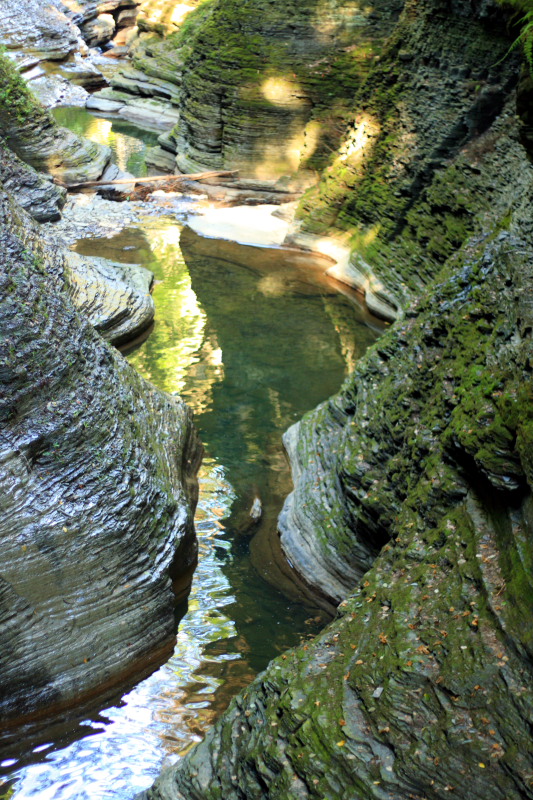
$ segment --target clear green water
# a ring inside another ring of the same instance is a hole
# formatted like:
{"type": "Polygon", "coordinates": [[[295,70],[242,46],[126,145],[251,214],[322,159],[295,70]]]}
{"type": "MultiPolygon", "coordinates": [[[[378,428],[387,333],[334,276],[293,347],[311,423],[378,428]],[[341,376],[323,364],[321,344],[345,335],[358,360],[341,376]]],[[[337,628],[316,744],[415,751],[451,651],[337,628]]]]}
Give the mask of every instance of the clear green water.
{"type": "Polygon", "coordinates": [[[162,390],[180,393],[192,407],[207,452],[200,474],[200,498],[196,520],[200,557],[187,612],[181,622],[173,658],[114,705],[101,709],[83,722],[66,723],[60,734],[51,731],[31,747],[26,741],[24,752],[2,762],[11,779],[0,790],[0,797],[47,800],[130,799],[153,781],[162,764],[174,761],[198,741],[235,694],[276,655],[318,630],[326,617],[302,603],[279,554],[275,520],[292,482],[280,439],[287,427],[335,391],[380,330],[352,298],[343,296],[272,251],[224,245],[200,239],[170,217],[149,217],[141,226],[124,231],[113,238],[78,242],[77,251],[131,263],[141,263],[155,272],[156,323],[148,340],[127,355],[132,365],[162,390]],[[261,522],[254,526],[248,512],[257,496],[264,507],[261,522]]]}
{"type": "Polygon", "coordinates": [[[94,116],[84,108],[76,107],[57,107],[52,112],[59,125],[68,128],[77,134],[100,144],[109,146],[113,154],[113,160],[121,169],[141,178],[147,174],[147,168],[144,160],[147,148],[157,144],[157,138],[159,134],[141,130],[135,126],[119,119],[107,119],[94,116]]]}

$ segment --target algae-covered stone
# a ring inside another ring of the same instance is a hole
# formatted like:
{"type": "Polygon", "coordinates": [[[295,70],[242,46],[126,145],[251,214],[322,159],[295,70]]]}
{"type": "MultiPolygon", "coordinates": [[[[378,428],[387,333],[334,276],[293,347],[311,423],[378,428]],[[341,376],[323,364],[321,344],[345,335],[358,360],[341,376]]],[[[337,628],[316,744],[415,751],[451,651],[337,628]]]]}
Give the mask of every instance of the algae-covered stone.
{"type": "Polygon", "coordinates": [[[234,0],[216,0],[202,4],[188,19],[187,35],[181,46],[184,60],[179,124],[177,130],[179,168],[186,172],[206,168],[237,167],[258,177],[274,177],[305,167],[313,169],[322,164],[326,152],[337,144],[349,101],[364,78],[395,18],[398,9],[393,2],[378,2],[366,7],[334,0],[276,3],[253,0],[244,4],[234,0]]]}
{"type": "Polygon", "coordinates": [[[0,573],[0,711],[5,726],[91,697],[160,662],[172,648],[175,638],[173,585],[182,595],[197,555],[193,526],[199,446],[187,407],[179,398],[166,396],[144,381],[74,308],[67,292],[62,251],[43,245],[36,224],[3,192],[1,196],[0,343],[0,484],[1,492],[0,538],[2,549],[0,573]]]}
{"type": "Polygon", "coordinates": [[[491,3],[411,2],[358,100],[356,126],[316,192],[305,198],[300,214],[305,230],[326,236],[332,226],[355,234],[351,247],[403,307],[403,315],[368,352],[337,395],[306,416],[286,437],[296,486],[280,520],[283,548],[308,584],[342,606],[338,617],[319,638],[276,659],[231,705],[202,742],[176,766],[166,770],[145,797],[151,800],[294,800],[423,800],[516,800],[533,797],[533,692],[529,678],[532,657],[533,571],[530,543],[533,532],[533,342],[533,169],[521,139],[513,91],[519,71],[515,61],[493,66],[510,48],[498,8],[491,3]]]}
{"type": "Polygon", "coordinates": [[[168,0],[161,0],[156,9],[141,7],[138,20],[141,30],[147,31],[130,48],[134,69],[121,69],[112,81],[113,88],[123,93],[126,107],[134,104],[136,94],[165,98],[180,114],[174,133],[178,168],[184,172],[236,167],[246,174],[268,180],[304,168],[313,170],[321,166],[338,141],[350,111],[350,102],[357,87],[361,85],[399,11],[399,4],[380,0],[371,7],[333,0],[286,3],[282,6],[260,0],[244,3],[233,0],[212,0],[176,7],[168,0]],[[147,15],[159,20],[159,25],[148,22],[147,15]]]}
{"type": "Polygon", "coordinates": [[[477,161],[493,144],[485,135],[503,107],[518,76],[517,54],[509,53],[510,41],[502,8],[497,2],[450,5],[446,0],[423,0],[408,3],[378,62],[353,100],[353,119],[339,151],[334,154],[318,185],[303,197],[298,214],[302,230],[324,237],[336,230],[349,236],[361,289],[375,282],[394,297],[393,305],[406,305],[424,289],[447,259],[479,225],[475,222],[490,205],[492,192],[487,186],[485,203],[480,195],[477,161]],[[456,161],[455,169],[441,170],[467,146],[471,148],[470,159],[456,161]]]}
{"type": "Polygon", "coordinates": [[[427,296],[408,308],[406,316],[374,345],[338,396],[301,421],[297,455],[303,487],[297,488],[296,505],[312,522],[317,548],[307,563],[292,549],[290,558],[308,579],[309,562],[328,593],[349,592],[340,616],[319,639],[276,660],[231,706],[202,742],[179,766],[165,772],[146,797],[157,800],[328,798],[342,800],[373,797],[385,800],[458,797],[479,800],[516,800],[533,795],[533,749],[530,726],[533,715],[533,692],[528,679],[532,653],[533,575],[529,544],[532,533],[533,439],[532,308],[533,264],[531,200],[533,170],[513,133],[513,118],[506,117],[498,158],[516,192],[512,215],[496,220],[445,266],[427,296]],[[366,568],[359,558],[362,549],[369,561],[380,543],[385,546],[358,586],[355,572],[366,568]]]}

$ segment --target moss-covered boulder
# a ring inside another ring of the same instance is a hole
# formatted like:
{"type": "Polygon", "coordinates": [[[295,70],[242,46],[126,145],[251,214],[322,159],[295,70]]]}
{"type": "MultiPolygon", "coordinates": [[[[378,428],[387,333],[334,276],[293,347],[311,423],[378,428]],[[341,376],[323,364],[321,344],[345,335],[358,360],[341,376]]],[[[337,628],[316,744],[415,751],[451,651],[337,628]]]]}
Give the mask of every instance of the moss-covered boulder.
{"type": "Polygon", "coordinates": [[[197,493],[195,478],[200,450],[187,407],[177,398],[166,396],[144,381],[74,308],[67,291],[63,257],[59,248],[44,246],[35,223],[2,191],[0,211],[0,506],[0,538],[2,553],[0,572],[0,715],[7,728],[38,714],[50,713],[93,696],[151,668],[171,652],[175,639],[175,595],[183,596],[197,556],[192,519],[197,493]]]}

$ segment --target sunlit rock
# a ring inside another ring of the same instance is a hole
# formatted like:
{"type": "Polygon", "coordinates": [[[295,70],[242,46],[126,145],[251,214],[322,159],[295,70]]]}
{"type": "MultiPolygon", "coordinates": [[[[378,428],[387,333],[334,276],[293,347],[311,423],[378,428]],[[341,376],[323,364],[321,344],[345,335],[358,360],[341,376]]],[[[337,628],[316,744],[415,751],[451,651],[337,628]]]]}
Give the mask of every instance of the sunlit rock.
{"type": "Polygon", "coordinates": [[[67,253],[66,258],[67,267],[66,274],[70,297],[75,306],[82,314],[106,340],[116,345],[131,341],[143,333],[153,322],[155,311],[154,303],[149,291],[153,282],[153,274],[148,270],[140,266],[119,264],[95,257],[87,258],[74,253],[67,253]]]}
{"type": "Polygon", "coordinates": [[[391,800],[466,798],[474,800],[518,800],[531,794],[533,694],[529,677],[532,662],[533,566],[531,557],[533,468],[532,289],[533,283],[532,210],[533,166],[520,138],[514,90],[520,67],[509,52],[505,20],[496,4],[411,2],[354,104],[354,123],[316,190],[304,197],[298,216],[305,234],[346,234],[363,281],[393,298],[401,316],[360,361],[338,394],[304,417],[286,436],[295,487],[280,519],[282,548],[311,589],[340,606],[338,617],[320,637],[277,658],[229,707],[204,740],[175,766],[165,770],[145,798],[160,800],[377,798],[391,800]]]}

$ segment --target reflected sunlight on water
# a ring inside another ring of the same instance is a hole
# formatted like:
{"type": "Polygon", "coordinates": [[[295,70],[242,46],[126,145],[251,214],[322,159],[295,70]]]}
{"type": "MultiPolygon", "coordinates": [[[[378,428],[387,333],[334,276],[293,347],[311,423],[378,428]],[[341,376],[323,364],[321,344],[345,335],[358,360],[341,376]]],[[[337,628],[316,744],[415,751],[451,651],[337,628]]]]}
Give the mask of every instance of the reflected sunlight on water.
{"type": "Polygon", "coordinates": [[[155,273],[156,322],[151,336],[127,358],[139,372],[164,391],[179,392],[195,411],[195,419],[207,451],[200,474],[200,498],[196,518],[200,556],[186,615],[182,619],[173,656],[161,668],[126,694],[121,701],[63,729],[54,741],[39,742],[28,759],[28,742],[20,742],[28,766],[17,769],[17,761],[0,763],[11,776],[0,788],[0,798],[54,800],[130,800],[153,781],[162,764],[176,760],[199,740],[235,694],[277,655],[318,630],[325,619],[284,595],[274,561],[277,515],[292,483],[280,438],[288,426],[339,388],[343,378],[377,335],[353,301],[315,284],[278,259],[273,279],[272,251],[266,253],[268,264],[241,247],[234,262],[205,254],[174,219],[153,217],[109,239],[82,240],[77,246],[78,252],[105,257],[125,263],[141,263],[155,273]],[[260,497],[264,513],[259,524],[250,519],[251,502],[260,497]],[[254,567],[252,538],[256,543],[260,564],[254,567]]]}
{"type": "Polygon", "coordinates": [[[228,578],[223,574],[218,553],[230,549],[219,517],[228,513],[234,494],[224,477],[224,470],[211,459],[205,459],[199,476],[201,489],[197,518],[197,532],[201,557],[194,579],[189,604],[189,612],[181,623],[174,654],[168,662],[124,697],[121,705],[103,709],[100,714],[104,721],[88,722],[96,735],[86,736],[68,747],[47,754],[45,761],[26,768],[15,782],[13,798],[39,797],[44,800],[111,798],[130,798],[149,785],[166,759],[170,762],[199,740],[223,702],[216,697],[217,689],[230,681],[234,693],[251,680],[254,674],[235,644],[237,634],[233,620],[223,610],[235,600],[228,578]],[[209,646],[225,641],[224,652],[209,656],[209,646]]]}
{"type": "Polygon", "coordinates": [[[52,112],[59,125],[69,128],[79,135],[87,138],[97,143],[111,148],[113,155],[113,160],[121,170],[129,172],[137,177],[145,176],[147,172],[145,157],[147,147],[157,145],[157,134],[144,131],[122,120],[115,118],[111,120],[94,116],[84,108],[76,107],[57,107],[52,112]]]}

